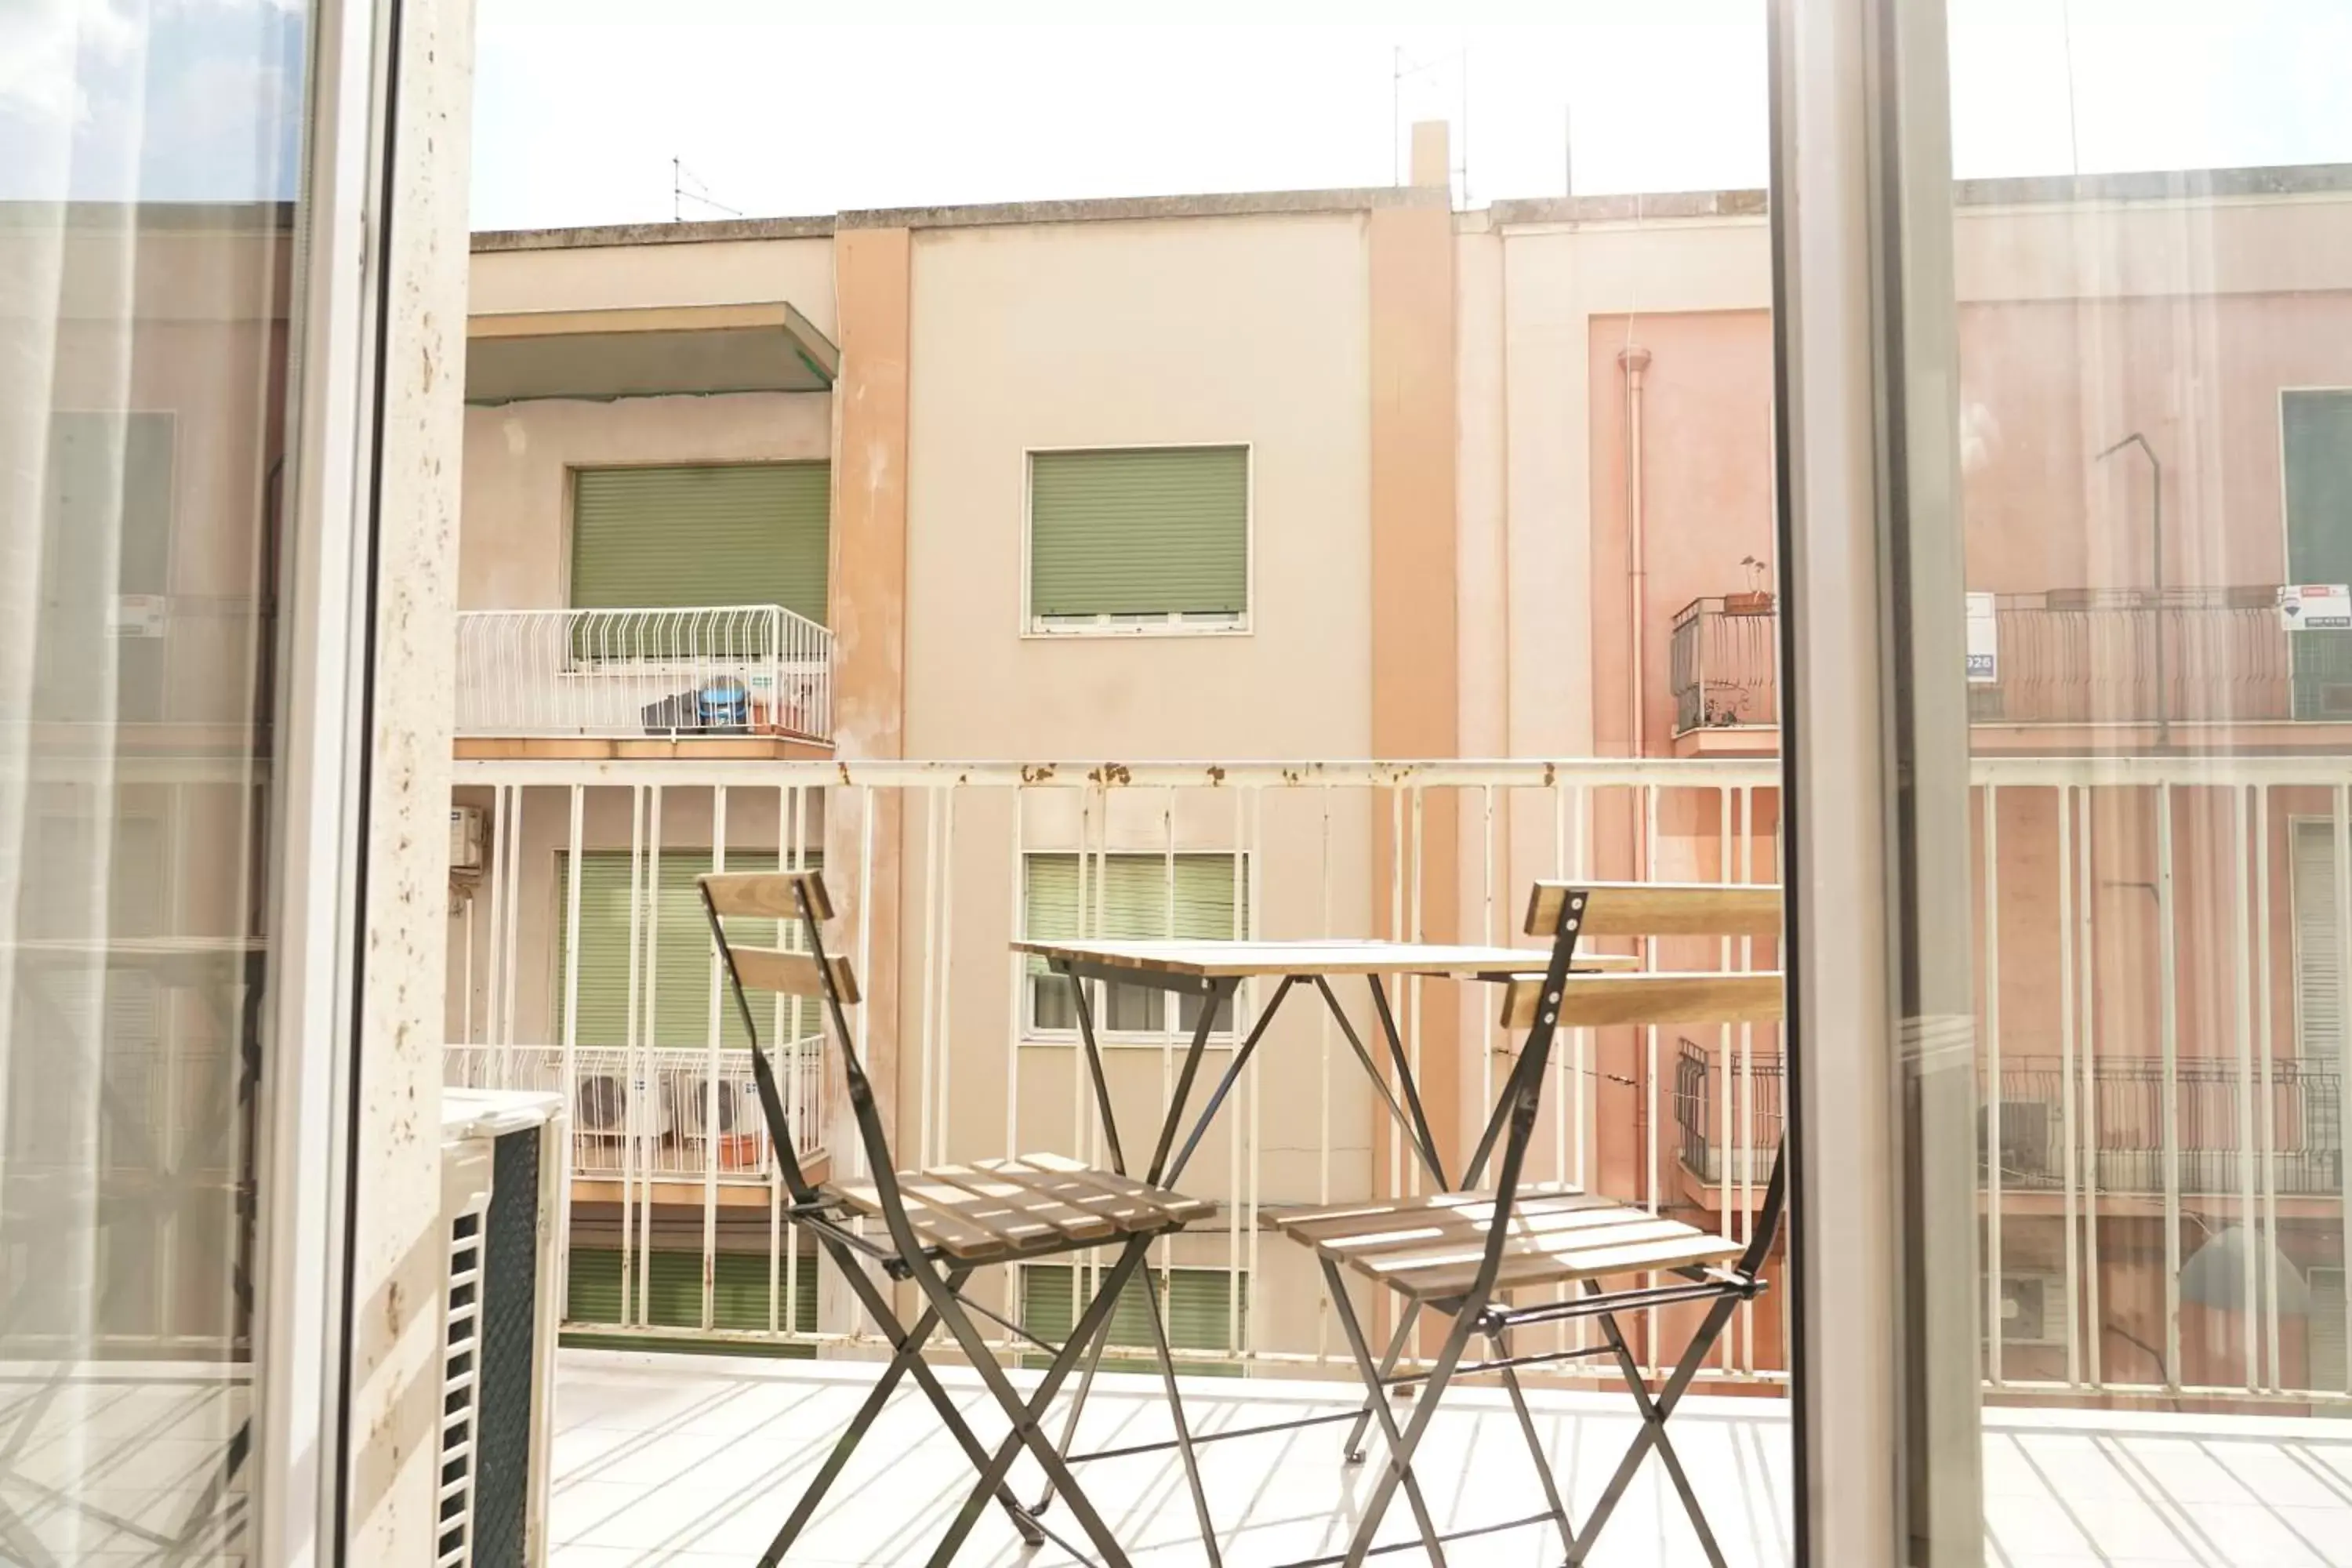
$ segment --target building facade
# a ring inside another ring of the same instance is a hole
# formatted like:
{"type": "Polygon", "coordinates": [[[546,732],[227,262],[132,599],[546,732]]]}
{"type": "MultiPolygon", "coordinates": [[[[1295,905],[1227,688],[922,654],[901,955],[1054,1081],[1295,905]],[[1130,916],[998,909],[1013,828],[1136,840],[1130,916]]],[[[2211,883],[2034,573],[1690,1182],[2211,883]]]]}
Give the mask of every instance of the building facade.
{"type": "MultiPolygon", "coordinates": [[[[952,1159],[1093,1141],[1066,1004],[1005,951],[1016,934],[1396,934],[1507,940],[1528,881],[1545,873],[1774,880],[1779,805],[1770,233],[1760,192],[1448,205],[1442,137],[1422,138],[1413,184],[1394,189],[1052,204],[475,237],[460,574],[457,787],[449,1018],[455,1073],[552,1070],[604,1080],[607,1138],[575,1189],[574,1241],[609,1279],[583,1319],[688,1331],[848,1331],[773,1247],[773,1192],[730,1118],[742,1074],[689,889],[698,869],[818,858],[845,889],[869,992],[861,1024],[908,1149],[952,1159]]],[[[2284,629],[2279,588],[2352,577],[2347,458],[2352,175],[2313,168],[1962,185],[1957,222],[1967,575],[1989,658],[1971,676],[1984,1235],[1994,1384],[2323,1391],[2344,1384],[2340,1014],[2344,635],[2284,629]],[[2181,1271],[2210,1237],[2248,1223],[2273,1240],[2311,1310],[2200,1316],[2181,1271]]],[[[1207,1344],[1276,1361],[1324,1353],[1316,1281],[1255,1246],[1260,1211],[1409,1181],[1383,1114],[1313,1018],[1285,1016],[1246,1087],[1248,1113],[1203,1146],[1201,1187],[1241,1216],[1173,1249],[1207,1344]]],[[[1583,1041],[1549,1110],[1560,1177],[1744,1225],[1780,1131],[1780,1040],[1622,1034],[1583,1041]]],[[[1504,1044],[1483,992],[1431,983],[1399,998],[1443,1142],[1467,1149],[1504,1044]]],[[[1108,1009],[1122,1121],[1157,1118],[1176,1019],[1137,996],[1108,1009]]],[[[1723,1370],[1759,1382],[1786,1365],[1770,1302],[1723,1370]]],[[[1676,953],[1658,963],[1772,966],[1773,953],[1676,953]]],[[[812,1130],[828,1115],[817,1056],[802,1077],[812,1130]]]]}

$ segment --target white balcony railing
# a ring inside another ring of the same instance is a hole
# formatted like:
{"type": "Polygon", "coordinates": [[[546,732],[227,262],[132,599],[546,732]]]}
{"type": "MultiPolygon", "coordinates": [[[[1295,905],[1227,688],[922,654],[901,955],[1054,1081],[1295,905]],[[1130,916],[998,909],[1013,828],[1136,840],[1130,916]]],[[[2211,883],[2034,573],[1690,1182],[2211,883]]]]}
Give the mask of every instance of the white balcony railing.
{"type": "MultiPolygon", "coordinates": [[[[1024,889],[1076,885],[1078,934],[1108,936],[1105,902],[1157,884],[1156,919],[1200,921],[1201,858],[1230,865],[1233,928],[1268,939],[1381,934],[1513,942],[1528,880],[1543,875],[1772,882],[1780,853],[1778,764],[1745,759],[1097,764],[673,759],[648,762],[458,761],[456,783],[491,804],[489,866],[461,958],[468,1039],[530,1040],[572,1009],[548,917],[572,898],[538,844],[635,855],[635,886],[667,887],[671,862],[800,865],[820,851],[845,911],[834,940],[874,985],[849,1022],[893,1089],[896,1159],[912,1167],[1042,1150],[1104,1160],[1103,1127],[1058,997],[1007,946],[1030,920],[1024,889]]],[[[1972,794],[1979,1159],[1946,1174],[1975,1184],[1984,1215],[1985,1381],[2000,1393],[2315,1403],[2347,1397],[2342,1260],[2352,1233],[2338,1086],[2352,1077],[2352,1043],[2330,1005],[2352,980],[2352,920],[2326,920],[2352,885],[2352,758],[1977,758],[1972,794]]],[[[1181,1185],[1222,1205],[1216,1219],[1156,1247],[1152,1263],[1194,1292],[1187,1359],[1288,1373],[1345,1370],[1346,1353],[1312,1267],[1267,1228],[1281,1208],[1387,1195],[1416,1175],[1328,1017],[1293,997],[1251,1058],[1181,1185]]],[[[1577,1030],[1557,1051],[1526,1179],[1581,1184],[1744,1237],[1780,1135],[1785,1040],[1776,1026],[1577,1030]]],[[[640,1184],[621,1218],[654,1238],[623,1266],[629,1332],[867,1342],[873,1331],[787,1226],[727,1233],[640,1184]]],[[[1461,1147],[1473,1109],[1491,1104],[1512,1049],[1484,989],[1400,980],[1391,993],[1408,1056],[1455,1104],[1440,1142],[1461,1147]]],[[[1105,1007],[1110,1086],[1130,1152],[1170,1100],[1181,1046],[1172,1009],[1105,1007]]],[[[705,933],[662,919],[632,931],[630,973],[595,977],[640,998],[682,983],[677,942],[694,943],[691,985],[718,1047],[720,994],[705,933]]],[[[1773,1296],[1740,1311],[1701,1378],[1774,1384],[1786,1376],[1785,1268],[1776,1263],[1773,1296]]],[[[1660,968],[1778,968],[1776,943],[1668,939],[1643,955],[1660,968]]],[[[859,1153],[836,1107],[829,1148],[840,1175],[858,1174],[859,1153]]],[[[1339,987],[1361,1037],[1374,1038],[1363,987],[1339,987]]],[[[1666,1355],[1670,1324],[1645,1323],[1637,1355],[1666,1355]]],[[[1008,1312],[1028,1300],[1024,1264],[1001,1285],[1008,1312]]],[[[1204,1084],[1230,1062],[1231,1037],[1213,1037],[1204,1084]]],[[[1267,1000],[1264,988],[1237,997],[1237,1032],[1267,1000]]]]}
{"type": "MultiPolygon", "coordinates": [[[[572,1174],[581,1179],[767,1186],[771,1181],[770,1140],[759,1109],[749,1052],[737,1049],[573,1047],[567,1092],[564,1048],[559,1046],[446,1046],[444,1081],[451,1087],[564,1092],[572,1112],[572,1174]]],[[[799,1156],[806,1161],[822,1150],[824,1117],[821,1040],[810,1037],[772,1056],[799,1156]]]]}
{"type": "Polygon", "coordinates": [[[459,614],[455,731],[459,737],[694,737],[761,734],[828,742],[832,729],[832,634],[827,628],[777,605],[677,608],[473,611],[459,614]]]}

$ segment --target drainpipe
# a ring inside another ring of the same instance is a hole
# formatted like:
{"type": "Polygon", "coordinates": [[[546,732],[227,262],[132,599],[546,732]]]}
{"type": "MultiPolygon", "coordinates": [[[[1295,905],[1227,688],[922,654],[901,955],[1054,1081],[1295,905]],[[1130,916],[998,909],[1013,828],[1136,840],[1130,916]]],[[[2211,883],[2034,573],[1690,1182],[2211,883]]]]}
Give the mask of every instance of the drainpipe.
{"type": "Polygon", "coordinates": [[[1630,756],[1646,755],[1646,740],[1643,723],[1644,668],[1643,626],[1646,581],[1645,508],[1643,479],[1643,377],[1652,357],[1647,348],[1631,345],[1621,351],[1617,360],[1624,374],[1624,414],[1628,544],[1628,581],[1627,584],[1630,756]]]}
{"type": "MultiPolygon", "coordinates": [[[[1637,758],[1646,755],[1646,737],[1643,720],[1644,686],[1643,625],[1646,580],[1645,507],[1643,483],[1643,377],[1652,357],[1648,349],[1630,343],[1619,353],[1618,362],[1624,377],[1624,459],[1626,477],[1628,554],[1627,613],[1629,755],[1637,758]]],[[[1638,804],[1632,813],[1630,880],[1640,881],[1645,878],[1647,856],[1646,810],[1638,804]]],[[[1660,1175],[1654,1163],[1643,1174],[1643,1191],[1654,1199],[1658,1194],[1660,1175]]],[[[1637,1119],[1645,1122],[1649,1112],[1646,1095],[1637,1108],[1637,1119]]],[[[1635,1134],[1646,1143],[1652,1133],[1643,1125],[1635,1134]]],[[[1643,950],[1650,951],[1648,939],[1643,939],[1643,950]]]]}

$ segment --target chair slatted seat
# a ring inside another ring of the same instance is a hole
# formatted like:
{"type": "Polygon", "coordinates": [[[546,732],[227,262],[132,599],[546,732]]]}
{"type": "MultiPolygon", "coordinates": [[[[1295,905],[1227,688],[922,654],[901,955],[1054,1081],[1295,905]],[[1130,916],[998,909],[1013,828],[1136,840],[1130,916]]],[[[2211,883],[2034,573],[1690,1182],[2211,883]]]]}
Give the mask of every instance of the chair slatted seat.
{"type": "MultiPolygon", "coordinates": [[[[1098,1244],[1123,1235],[1153,1235],[1214,1215],[1216,1205],[1054,1155],[1039,1154],[967,1166],[947,1166],[899,1173],[897,1178],[913,1229],[929,1246],[961,1263],[978,1265],[1098,1244]]],[[[885,1211],[875,1184],[869,1182],[836,1184],[822,1189],[856,1214],[877,1217],[885,1211]]]]}

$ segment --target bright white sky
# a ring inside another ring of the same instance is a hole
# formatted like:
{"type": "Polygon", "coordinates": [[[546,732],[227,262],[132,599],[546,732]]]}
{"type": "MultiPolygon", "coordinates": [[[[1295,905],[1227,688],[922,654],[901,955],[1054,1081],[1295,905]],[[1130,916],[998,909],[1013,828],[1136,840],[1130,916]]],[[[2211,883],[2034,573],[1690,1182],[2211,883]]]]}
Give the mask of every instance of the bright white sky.
{"type": "MultiPolygon", "coordinates": [[[[1020,0],[988,6],[1000,22],[971,25],[971,5],[929,0],[479,0],[473,222],[481,229],[638,221],[671,216],[673,157],[715,201],[753,216],[814,215],[857,207],[1389,184],[1399,121],[1450,120],[1472,203],[1562,192],[1572,122],[1575,189],[1580,194],[1761,186],[1767,156],[1763,0],[1574,0],[1451,7],[1193,0],[1180,7],[1020,0]],[[1412,25],[1434,13],[1461,18],[1443,27],[1412,25]],[[1398,48],[1410,74],[1393,83],[1398,48]]],[[[2352,0],[1950,0],[1955,163],[1963,176],[2352,161],[2352,0]]],[[[685,216],[726,216],[718,206],[688,201],[685,216]]]]}

